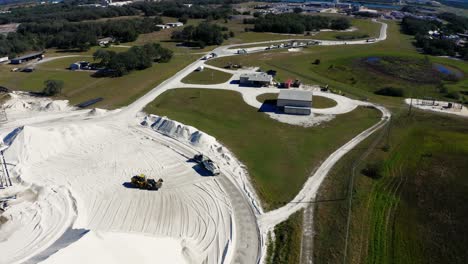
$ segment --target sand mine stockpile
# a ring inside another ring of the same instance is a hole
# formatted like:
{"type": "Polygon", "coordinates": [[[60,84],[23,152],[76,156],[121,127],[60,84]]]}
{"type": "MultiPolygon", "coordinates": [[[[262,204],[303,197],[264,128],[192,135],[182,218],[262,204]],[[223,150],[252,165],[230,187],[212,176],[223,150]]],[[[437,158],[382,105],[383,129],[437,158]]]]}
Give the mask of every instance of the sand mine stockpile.
{"type": "MultiPolygon", "coordinates": [[[[5,222],[1,225],[0,244],[2,255],[0,263],[18,263],[25,260],[48,263],[72,263],[96,255],[95,263],[127,263],[138,259],[138,263],[219,263],[228,258],[232,247],[233,219],[231,203],[228,196],[221,186],[217,177],[200,175],[195,168],[196,164],[183,155],[152,138],[150,134],[157,134],[151,127],[118,125],[111,121],[97,123],[90,119],[46,125],[32,125],[16,130],[16,137],[9,136],[11,145],[4,152],[5,159],[16,166],[10,167],[10,175],[17,183],[1,192],[2,196],[8,195],[17,197],[3,214],[5,222]],[[158,192],[129,188],[130,176],[143,173],[155,179],[164,178],[164,185],[158,192]],[[128,248],[129,243],[142,247],[128,248]],[[138,255],[137,259],[133,258],[132,252],[138,255]],[[97,255],[96,246],[101,249],[97,255]]],[[[198,138],[191,137],[194,144],[203,139],[199,133],[198,138]]]]}

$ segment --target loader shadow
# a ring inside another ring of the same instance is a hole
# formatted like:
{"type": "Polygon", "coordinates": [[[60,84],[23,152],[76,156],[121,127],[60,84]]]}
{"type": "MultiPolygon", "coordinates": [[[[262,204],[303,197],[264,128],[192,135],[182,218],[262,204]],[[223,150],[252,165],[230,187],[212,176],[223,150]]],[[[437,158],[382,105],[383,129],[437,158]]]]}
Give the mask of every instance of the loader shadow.
{"type": "Polygon", "coordinates": [[[124,182],[122,185],[123,187],[131,189],[138,189],[132,184],[130,183],[132,182],[124,182]]]}
{"type": "Polygon", "coordinates": [[[207,170],[202,166],[199,164],[195,164],[197,165],[192,166],[192,170],[193,169],[200,175],[204,177],[208,177],[213,176],[213,174],[207,170]]]}

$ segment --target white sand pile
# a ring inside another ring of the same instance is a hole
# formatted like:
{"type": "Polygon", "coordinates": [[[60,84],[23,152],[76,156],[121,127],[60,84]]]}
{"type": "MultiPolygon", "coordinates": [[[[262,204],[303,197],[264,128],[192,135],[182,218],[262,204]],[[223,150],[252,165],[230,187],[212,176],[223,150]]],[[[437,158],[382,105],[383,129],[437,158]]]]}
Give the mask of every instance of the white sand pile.
{"type": "Polygon", "coordinates": [[[67,190],[59,187],[40,187],[35,185],[27,187],[16,186],[14,193],[9,194],[15,195],[16,199],[11,200],[7,209],[1,216],[7,221],[0,226],[0,245],[2,256],[0,259],[0,263],[21,263],[26,260],[31,256],[40,252],[52,244],[59,238],[72,223],[75,217],[75,208],[73,202],[67,190]]]}
{"type": "MultiPolygon", "coordinates": [[[[31,257],[39,252],[59,252],[57,256],[48,258],[46,263],[64,263],[64,258],[79,261],[84,256],[93,257],[88,250],[93,245],[99,246],[95,251],[101,258],[93,259],[92,263],[129,263],[129,256],[116,259],[111,254],[117,254],[114,250],[124,251],[127,243],[152,243],[148,245],[138,245],[152,250],[140,257],[146,259],[138,262],[178,263],[182,258],[189,263],[220,263],[232,246],[232,210],[229,198],[215,177],[202,177],[196,170],[196,164],[167,147],[125,124],[119,126],[110,121],[95,122],[91,120],[72,123],[57,123],[45,126],[25,126],[5,152],[6,162],[17,165],[10,168],[14,186],[21,186],[37,193],[37,198],[8,206],[4,214],[9,219],[2,227],[0,247],[2,254],[0,263],[15,263],[31,257]],[[69,234],[68,228],[89,230],[105,234],[101,240],[95,237],[85,237],[79,240],[76,247],[71,246],[64,249],[54,244],[53,251],[49,246],[60,237],[65,240],[78,239],[69,234]],[[165,180],[161,190],[151,191],[130,188],[129,182],[132,175],[143,173],[152,178],[165,180]],[[94,241],[89,245],[86,239],[94,241]],[[77,214],[75,219],[75,205],[77,214]]],[[[0,190],[1,196],[5,190],[0,190]]]]}
{"type": "Polygon", "coordinates": [[[97,233],[90,231],[74,243],[41,262],[45,264],[54,263],[80,264],[87,263],[136,263],[140,264],[167,263],[175,264],[186,263],[182,256],[179,253],[182,249],[178,240],[171,238],[157,238],[133,234],[117,233],[97,233]],[[81,257],[77,258],[78,254],[81,257]]]}
{"type": "Polygon", "coordinates": [[[36,97],[30,96],[25,93],[19,92],[15,92],[10,94],[11,98],[4,103],[4,107],[8,114],[12,114],[24,112],[50,112],[69,111],[74,109],[74,107],[71,107],[68,100],[53,100],[49,98],[41,97],[36,97]]]}
{"type": "Polygon", "coordinates": [[[233,154],[213,137],[191,126],[188,126],[173,120],[155,115],[150,115],[145,117],[143,123],[149,124],[153,130],[175,139],[183,143],[191,145],[197,150],[209,156],[210,158],[223,165],[222,167],[227,169],[226,173],[234,179],[243,190],[258,213],[263,212],[257,195],[249,180],[248,172],[243,164],[235,158],[233,154]]]}

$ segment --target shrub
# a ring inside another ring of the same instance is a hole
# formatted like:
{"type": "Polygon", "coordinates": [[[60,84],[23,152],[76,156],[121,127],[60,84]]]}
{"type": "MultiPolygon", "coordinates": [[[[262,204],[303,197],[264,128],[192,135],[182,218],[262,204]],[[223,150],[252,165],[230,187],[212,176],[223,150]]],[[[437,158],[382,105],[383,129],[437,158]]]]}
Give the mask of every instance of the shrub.
{"type": "Polygon", "coordinates": [[[382,162],[374,162],[372,163],[367,163],[365,167],[365,168],[362,169],[361,173],[364,175],[373,179],[378,179],[382,177],[382,162]]]}
{"type": "Polygon", "coordinates": [[[46,80],[44,83],[45,86],[43,90],[43,94],[47,96],[54,96],[61,93],[62,90],[64,85],[63,81],[59,80],[46,80]]]}
{"type": "Polygon", "coordinates": [[[446,95],[446,97],[457,100],[460,99],[460,94],[458,92],[454,91],[450,92],[446,95]]]}
{"type": "Polygon", "coordinates": [[[397,97],[402,97],[404,96],[404,92],[403,89],[399,88],[391,87],[385,87],[373,92],[378,95],[397,97]]]}

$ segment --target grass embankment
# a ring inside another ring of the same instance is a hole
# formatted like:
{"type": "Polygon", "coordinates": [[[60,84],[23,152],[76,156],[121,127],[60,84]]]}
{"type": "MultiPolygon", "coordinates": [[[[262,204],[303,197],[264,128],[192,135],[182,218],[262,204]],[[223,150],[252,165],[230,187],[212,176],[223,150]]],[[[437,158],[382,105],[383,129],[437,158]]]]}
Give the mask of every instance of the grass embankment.
{"type": "Polygon", "coordinates": [[[352,18],[351,21],[352,27],[354,27],[358,30],[350,32],[339,32],[335,31],[321,32],[315,35],[308,36],[304,34],[283,34],[263,32],[254,32],[250,31],[246,32],[244,28],[252,28],[254,25],[247,24],[243,24],[243,20],[231,20],[225,25],[235,33],[235,37],[228,40],[228,44],[232,44],[254,42],[276,40],[287,39],[291,38],[302,39],[335,40],[348,37],[349,38],[354,37],[358,39],[363,39],[375,37],[378,37],[381,25],[373,22],[369,19],[362,19],[352,18]]]}
{"type": "Polygon", "coordinates": [[[331,31],[321,32],[314,36],[315,39],[326,40],[351,40],[364,39],[375,38],[379,37],[380,33],[381,24],[373,22],[369,19],[358,19],[354,18],[351,19],[352,25],[357,30],[349,32],[337,32],[331,31]]]}
{"type": "Polygon", "coordinates": [[[206,68],[201,71],[194,71],[184,78],[182,80],[183,83],[192,84],[218,84],[226,82],[232,77],[232,75],[228,73],[208,68],[206,68]]]}
{"type": "Polygon", "coordinates": [[[302,234],[303,210],[297,212],[292,215],[285,221],[279,224],[274,228],[275,239],[276,240],[272,241],[270,236],[269,238],[267,251],[266,264],[296,264],[300,262],[300,253],[302,234]]]}
{"type": "Polygon", "coordinates": [[[37,65],[36,71],[32,73],[10,72],[11,66],[4,65],[0,67],[0,86],[4,86],[13,90],[31,91],[38,92],[43,90],[45,80],[52,79],[64,81],[64,87],[62,93],[58,98],[70,100],[70,104],[75,104],[98,97],[103,97],[104,100],[92,106],[95,107],[112,109],[124,106],[129,104],[177,72],[197,58],[197,55],[175,55],[169,63],[165,63],[155,64],[150,68],[140,71],[135,71],[122,77],[114,78],[99,78],[91,77],[92,73],[84,71],[70,71],[66,69],[72,62],[83,60],[92,61],[91,57],[76,57],[59,59],[37,65]]]}
{"type": "MultiPolygon", "coordinates": [[[[314,94],[311,107],[316,108],[328,108],[333,107],[337,105],[337,102],[331,99],[321,96],[315,96],[314,94]]],[[[265,94],[259,95],[257,98],[258,101],[263,103],[263,102],[267,101],[267,103],[268,103],[276,105],[276,101],[278,96],[278,93],[267,93],[265,94]]]]}
{"type": "Polygon", "coordinates": [[[377,122],[381,115],[376,110],[365,108],[360,108],[347,114],[337,116],[334,120],[317,127],[305,128],[281,123],[270,118],[256,109],[245,104],[239,93],[229,91],[194,89],[178,89],[166,92],[145,108],[146,112],[166,116],[170,118],[195,127],[215,137],[225,145],[247,166],[253,182],[263,202],[264,207],[268,210],[278,207],[291,200],[298,192],[311,172],[333,151],[359,133],[377,122]]]}
{"type": "MultiPolygon", "coordinates": [[[[398,68],[407,67],[407,72],[413,71],[412,66],[426,60],[425,56],[417,53],[411,42],[413,38],[399,33],[399,26],[396,22],[386,21],[388,25],[388,37],[386,41],[365,45],[313,46],[305,49],[301,52],[289,52],[282,50],[276,50],[272,52],[265,52],[232,57],[217,58],[208,62],[209,64],[220,67],[224,67],[230,63],[246,66],[258,66],[265,70],[272,69],[278,71],[277,80],[282,81],[289,79],[299,79],[305,83],[327,85],[331,88],[339,90],[358,98],[366,97],[380,103],[384,103],[388,105],[401,105],[401,99],[375,95],[374,91],[389,85],[403,88],[406,96],[431,96],[437,98],[444,98],[444,94],[439,93],[439,82],[425,83],[422,77],[416,81],[394,74],[398,72],[389,67],[383,68],[390,71],[377,71],[372,69],[372,65],[366,65],[362,60],[370,57],[387,58],[395,58],[392,68],[398,68]],[[398,64],[402,57],[409,61],[404,64],[398,64]],[[320,64],[315,64],[316,59],[320,59],[320,64]]],[[[465,62],[436,57],[428,57],[429,63],[440,63],[449,67],[457,69],[466,74],[455,82],[441,80],[443,85],[450,91],[468,91],[468,66],[465,62]]],[[[430,68],[424,76],[427,76],[434,73],[430,68]]]]}
{"type": "MultiPolygon", "coordinates": [[[[466,249],[468,245],[468,228],[465,223],[468,216],[468,209],[465,205],[468,195],[466,191],[468,187],[468,165],[465,160],[468,155],[468,127],[465,119],[416,111],[411,117],[405,113],[395,116],[390,129],[390,151],[383,150],[387,140],[385,135],[375,150],[365,159],[357,170],[353,192],[352,218],[348,247],[348,263],[466,263],[468,256],[466,249]],[[367,164],[378,164],[380,177],[369,178],[360,173],[367,164]]],[[[338,202],[317,204],[315,214],[315,230],[317,234],[314,243],[315,263],[342,263],[347,210],[347,201],[338,202]]],[[[371,138],[343,158],[328,176],[320,189],[319,200],[335,199],[345,197],[353,162],[362,154],[373,139],[371,138]]]]}

